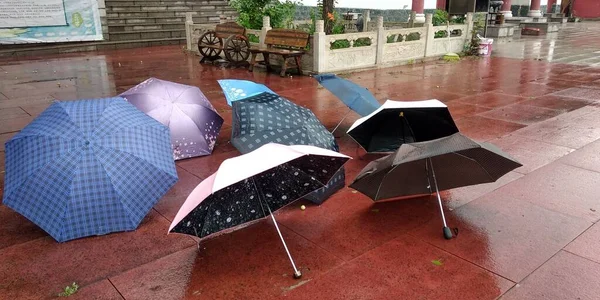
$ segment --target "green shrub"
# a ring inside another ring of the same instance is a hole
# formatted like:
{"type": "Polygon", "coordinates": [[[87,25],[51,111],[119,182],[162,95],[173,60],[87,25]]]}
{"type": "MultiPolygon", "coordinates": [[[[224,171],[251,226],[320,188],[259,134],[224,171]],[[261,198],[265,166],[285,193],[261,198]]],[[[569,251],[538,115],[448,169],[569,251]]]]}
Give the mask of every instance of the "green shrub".
{"type": "Polygon", "coordinates": [[[239,13],[238,23],[248,29],[262,29],[262,16],[269,16],[271,21],[271,27],[276,28],[288,28],[292,23],[295,14],[296,8],[299,3],[291,0],[231,0],[230,5],[239,13]]]}

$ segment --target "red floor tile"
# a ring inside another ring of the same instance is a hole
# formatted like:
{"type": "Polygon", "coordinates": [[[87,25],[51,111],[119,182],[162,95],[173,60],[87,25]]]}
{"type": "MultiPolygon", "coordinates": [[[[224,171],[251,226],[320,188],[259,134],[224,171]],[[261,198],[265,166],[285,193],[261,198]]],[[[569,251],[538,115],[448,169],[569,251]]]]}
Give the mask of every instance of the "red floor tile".
{"type": "Polygon", "coordinates": [[[186,291],[197,256],[199,251],[196,245],[182,250],[120,274],[109,278],[111,282],[121,295],[126,299],[183,299],[186,291]]]}
{"type": "Polygon", "coordinates": [[[8,108],[0,109],[0,120],[12,119],[17,118],[23,117],[27,117],[30,115],[22,109],[18,107],[14,107],[12,108],[8,108]]]}
{"type": "Polygon", "coordinates": [[[302,278],[298,280],[292,278],[293,271],[285,251],[273,224],[270,220],[261,220],[249,226],[227,234],[223,234],[208,240],[200,242],[200,249],[192,271],[189,284],[186,291],[186,298],[219,299],[267,299],[279,295],[288,289],[304,281],[314,280],[323,274],[340,265],[342,261],[337,257],[288,229],[280,223],[280,228],[289,250],[297,266],[302,272],[302,278]]]}
{"type": "Polygon", "coordinates": [[[33,120],[33,117],[27,115],[22,117],[9,119],[0,119],[0,133],[9,133],[19,131],[22,129],[33,120]]]}
{"type": "Polygon", "coordinates": [[[463,187],[444,191],[441,191],[441,196],[444,203],[450,210],[456,209],[499,188],[509,183],[522,177],[523,175],[517,172],[512,171],[502,177],[496,182],[463,187]]]}
{"type": "Polygon", "coordinates": [[[553,163],[536,170],[524,177],[500,188],[496,192],[503,193],[508,197],[513,197],[522,201],[527,201],[536,205],[558,212],[593,222],[600,220],[600,202],[597,201],[597,196],[600,192],[600,186],[596,183],[600,181],[600,173],[595,172],[559,163],[553,163]]]}
{"type": "MultiPolygon", "coordinates": [[[[5,151],[5,143],[9,140],[15,135],[18,133],[16,132],[12,132],[8,133],[4,133],[0,134],[0,151],[5,151]]],[[[3,167],[2,169],[4,169],[4,164],[3,167]]]]}
{"type": "Polygon", "coordinates": [[[527,98],[511,95],[501,94],[490,92],[475,95],[462,98],[455,100],[467,104],[475,105],[479,106],[491,108],[501,107],[519,102],[525,101],[527,98]]]}
{"type": "Polygon", "coordinates": [[[177,167],[178,178],[178,182],[170,189],[166,195],[161,198],[159,202],[155,205],[154,209],[164,217],[170,221],[172,221],[179,210],[179,209],[193,189],[203,180],[180,167],[177,167]]]}
{"type": "Polygon", "coordinates": [[[600,283],[597,278],[600,278],[600,264],[595,263],[567,252],[561,251],[516,287],[514,287],[502,297],[503,300],[522,299],[575,299],[588,300],[597,299],[600,292],[600,283]]]}
{"type": "Polygon", "coordinates": [[[511,287],[513,283],[428,244],[408,236],[391,241],[368,252],[363,255],[324,275],[318,280],[309,282],[286,293],[285,299],[491,299],[495,298],[511,287]],[[434,261],[441,262],[437,266],[434,261]]]}
{"type": "Polygon", "coordinates": [[[585,106],[591,103],[591,101],[566,97],[557,96],[551,95],[546,95],[544,96],[538,97],[531,99],[525,101],[520,104],[522,104],[544,108],[550,109],[557,110],[563,113],[577,109],[585,106]]]}
{"type": "Polygon", "coordinates": [[[2,220],[2,230],[0,230],[0,250],[8,247],[47,236],[45,232],[36,225],[27,219],[11,209],[3,205],[0,205],[0,220],[2,220]]]}
{"type": "Polygon", "coordinates": [[[12,98],[5,100],[0,101],[0,108],[12,108],[24,106],[37,105],[50,105],[54,101],[54,97],[45,94],[43,95],[34,95],[26,97],[20,98],[12,98]]]}
{"type": "MultiPolygon", "coordinates": [[[[105,279],[86,286],[80,287],[76,293],[68,297],[68,299],[73,300],[119,300],[124,299],[122,296],[115,288],[108,279],[105,279]]],[[[60,292],[58,290],[57,294],[60,292]]]]}
{"type": "Polygon", "coordinates": [[[579,148],[600,138],[600,129],[595,125],[597,119],[600,115],[600,109],[592,106],[585,106],[585,107],[560,115],[557,117],[532,125],[517,131],[514,133],[520,135],[533,139],[575,149],[579,148]]]}
{"type": "Polygon", "coordinates": [[[0,255],[6,263],[0,264],[0,278],[6,278],[4,284],[0,284],[0,293],[9,299],[43,298],[51,296],[60,291],[65,286],[74,282],[84,286],[111,275],[116,274],[146,263],[195,244],[190,237],[166,235],[168,224],[166,220],[152,211],[135,232],[117,233],[99,237],[90,237],[59,244],[49,237],[41,238],[25,243],[18,244],[0,250],[0,255]]]}
{"type": "Polygon", "coordinates": [[[584,72],[577,70],[578,71],[574,71],[557,75],[556,74],[553,78],[564,80],[574,81],[581,82],[591,82],[595,80],[599,80],[600,78],[600,74],[589,72],[584,72]]]}
{"type": "Polygon", "coordinates": [[[560,89],[565,89],[579,86],[582,83],[570,81],[565,81],[557,79],[556,80],[546,79],[541,79],[539,80],[529,82],[532,84],[538,84],[547,86],[551,88],[560,89]]]}
{"type": "Polygon", "coordinates": [[[577,88],[573,87],[575,88],[571,88],[554,93],[551,95],[583,99],[586,100],[595,101],[600,100],[600,90],[596,89],[581,88],[577,88]]]}
{"type": "Polygon", "coordinates": [[[558,91],[558,89],[543,85],[529,83],[525,83],[520,85],[510,87],[502,88],[495,90],[494,92],[525,97],[537,97],[552,93],[558,91]]]}
{"type": "Polygon", "coordinates": [[[540,122],[559,115],[562,113],[561,111],[522,104],[514,104],[508,106],[497,108],[480,114],[481,116],[493,119],[501,120],[521,124],[528,125],[540,122]]]}
{"type": "Polygon", "coordinates": [[[596,224],[592,226],[568,245],[565,250],[572,253],[596,262],[600,264],[600,224],[596,222],[596,224]]]}
{"type": "Polygon", "coordinates": [[[552,162],[568,154],[573,151],[573,149],[543,142],[527,138],[522,136],[511,134],[489,141],[491,143],[497,146],[521,163],[523,166],[515,170],[515,172],[526,174],[536,169],[552,162]]]}
{"type": "Polygon", "coordinates": [[[483,112],[489,111],[491,108],[476,105],[466,104],[459,101],[450,101],[447,105],[454,120],[457,120],[461,118],[476,115],[483,112]]]}
{"type": "Polygon", "coordinates": [[[456,123],[460,131],[469,137],[479,141],[487,141],[507,134],[515,131],[521,128],[525,127],[525,125],[501,120],[497,120],[478,116],[472,116],[457,120],[456,123]]]}
{"type": "Polygon", "coordinates": [[[568,155],[563,157],[560,161],[562,163],[593,171],[600,172],[600,139],[598,141],[591,143],[586,146],[579,149],[568,155]]]}
{"type": "Polygon", "coordinates": [[[590,222],[551,211],[521,200],[514,199],[502,192],[516,183],[523,181],[526,176],[495,191],[469,203],[451,212],[446,213],[447,222],[449,227],[459,229],[459,235],[453,240],[444,240],[442,232],[442,223],[439,217],[431,220],[427,225],[420,228],[410,234],[486,269],[516,282],[524,278],[590,226],[590,222]]]}

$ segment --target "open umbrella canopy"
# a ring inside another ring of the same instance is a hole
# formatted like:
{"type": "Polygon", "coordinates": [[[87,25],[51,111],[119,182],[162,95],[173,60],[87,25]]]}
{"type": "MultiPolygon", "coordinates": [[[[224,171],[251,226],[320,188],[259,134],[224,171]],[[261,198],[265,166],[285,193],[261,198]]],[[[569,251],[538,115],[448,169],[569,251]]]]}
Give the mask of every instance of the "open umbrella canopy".
{"type": "Polygon", "coordinates": [[[60,242],[82,237],[135,229],[151,208],[177,182],[177,174],[171,153],[169,129],[155,120],[149,117],[121,98],[108,98],[65,102],[55,102],[21,131],[6,143],[6,171],[3,200],[3,204],[20,213],[39,226],[60,242]]]}
{"type": "Polygon", "coordinates": [[[382,106],[373,95],[365,88],[353,82],[343,78],[341,78],[333,74],[321,74],[313,76],[321,85],[331,92],[352,110],[362,116],[367,116],[382,106]]]}
{"type": "Polygon", "coordinates": [[[276,93],[274,92],[264,85],[260,84],[250,81],[245,80],[229,79],[223,80],[217,80],[222,89],[225,95],[227,103],[231,106],[233,102],[266,92],[274,94],[276,93]]]}
{"type": "Polygon", "coordinates": [[[438,100],[410,101],[397,101],[387,100],[381,107],[369,115],[359,119],[351,126],[347,133],[368,152],[392,152],[405,143],[420,142],[427,141],[447,136],[459,132],[446,105],[438,100]]]}
{"type": "MultiPolygon", "coordinates": [[[[333,135],[328,131],[311,111],[277,95],[265,92],[234,103],[232,112],[233,116],[232,124],[232,144],[242,153],[247,153],[268,143],[277,143],[287,145],[306,145],[315,146],[335,151],[339,150],[337,143],[333,135]]],[[[345,186],[345,170],[341,168],[326,186],[310,194],[302,197],[319,205],[335,192],[345,186]]]]}
{"type": "Polygon", "coordinates": [[[247,154],[225,160],[216,172],[202,182],[194,189],[178,212],[170,227],[170,231],[201,237],[257,219],[262,218],[305,195],[325,185],[342,165],[350,158],[340,153],[316,147],[301,145],[287,146],[273,143],[269,143],[247,154]]]}
{"type": "Polygon", "coordinates": [[[378,200],[411,195],[428,194],[432,192],[433,174],[435,176],[439,190],[443,190],[495,181],[507,173],[522,165],[493,145],[488,143],[478,143],[459,133],[450,136],[426,142],[404,144],[392,154],[371,162],[361,171],[350,186],[376,201],[378,200]]]}
{"type": "Polygon", "coordinates": [[[204,94],[196,87],[162,80],[154,78],[150,78],[120,95],[143,112],[147,114],[170,128],[171,133],[173,157],[175,160],[211,154],[223,123],[223,119],[215,110],[204,94]]]}

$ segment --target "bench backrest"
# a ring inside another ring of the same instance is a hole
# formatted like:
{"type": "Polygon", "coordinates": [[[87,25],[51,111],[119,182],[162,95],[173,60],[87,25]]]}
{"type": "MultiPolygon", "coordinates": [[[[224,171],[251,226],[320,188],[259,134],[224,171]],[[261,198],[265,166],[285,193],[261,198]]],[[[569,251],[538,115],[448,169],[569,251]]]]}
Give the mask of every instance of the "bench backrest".
{"type": "Polygon", "coordinates": [[[272,29],[267,32],[265,40],[265,44],[269,47],[281,48],[292,49],[304,49],[307,45],[309,41],[309,33],[301,30],[285,29],[272,29]]]}
{"type": "Polygon", "coordinates": [[[246,31],[246,29],[242,26],[234,22],[225,22],[227,23],[217,24],[216,26],[215,33],[216,31],[216,36],[225,39],[232,35],[245,35],[246,31]]]}

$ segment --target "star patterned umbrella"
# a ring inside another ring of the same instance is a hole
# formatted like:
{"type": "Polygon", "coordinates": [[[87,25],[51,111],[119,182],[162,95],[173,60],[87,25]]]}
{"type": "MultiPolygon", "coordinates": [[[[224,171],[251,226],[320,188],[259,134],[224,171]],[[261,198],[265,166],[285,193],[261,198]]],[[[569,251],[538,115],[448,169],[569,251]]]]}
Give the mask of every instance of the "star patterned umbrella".
{"type": "Polygon", "coordinates": [[[142,111],[170,128],[172,142],[173,158],[176,160],[211,154],[223,122],[223,120],[199,88],[154,78],[150,78],[125,92],[121,96],[142,111]]]}
{"type": "Polygon", "coordinates": [[[202,237],[258,219],[271,215],[294,270],[294,276],[298,278],[301,276],[294,263],[272,213],[303,196],[325,185],[335,173],[350,157],[336,152],[312,146],[299,145],[291,146],[269,143],[247,154],[225,160],[216,172],[199,184],[192,192],[179,210],[170,227],[169,231],[202,237]]]}

